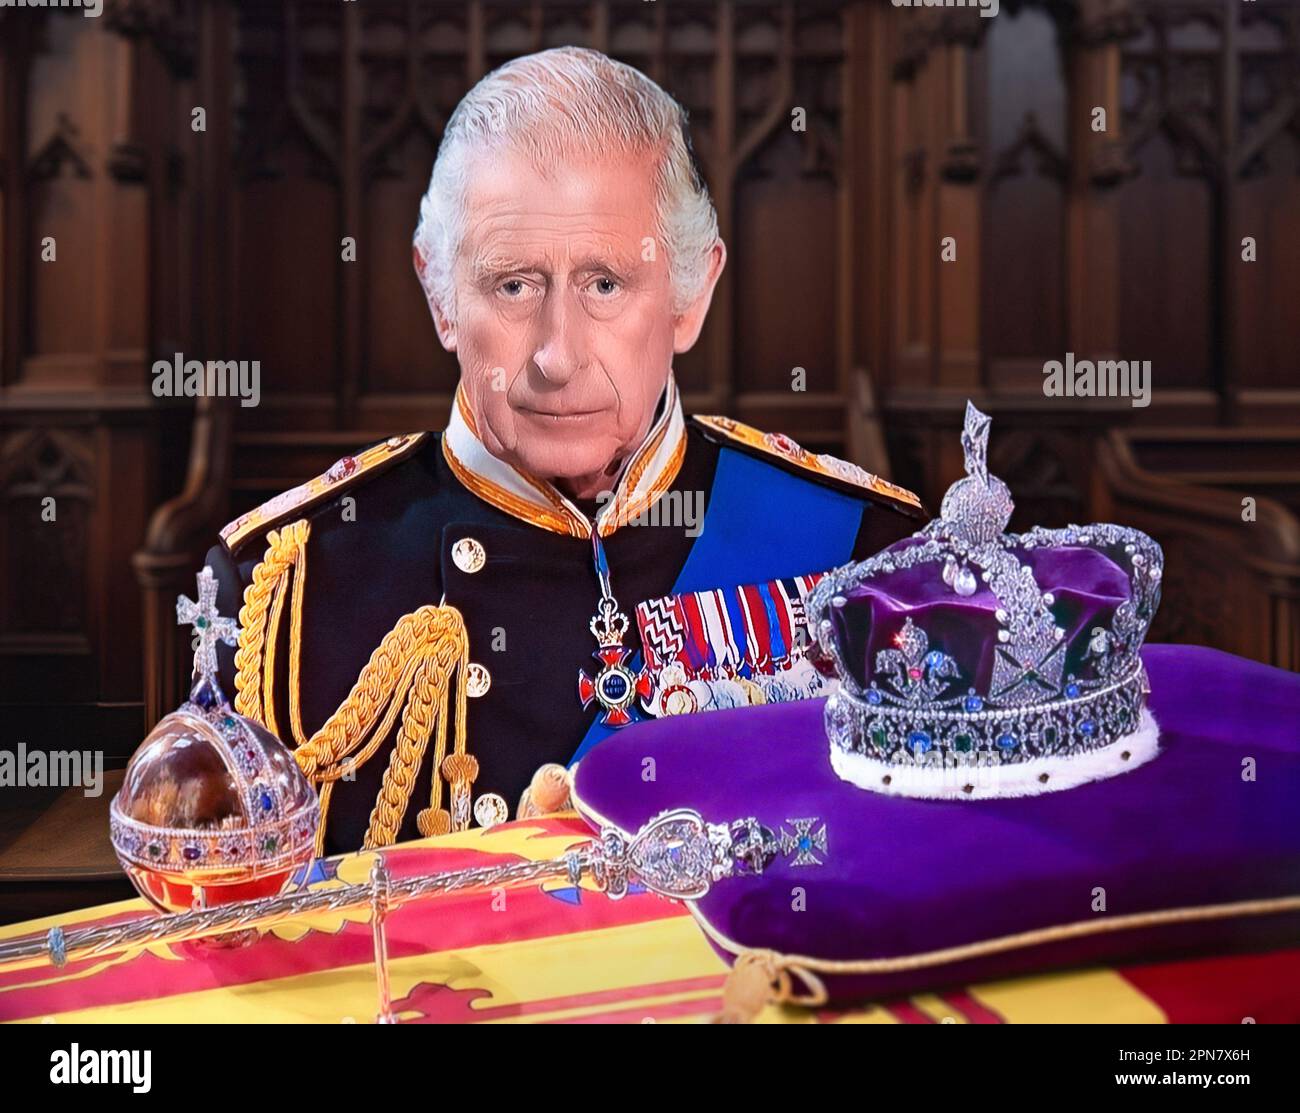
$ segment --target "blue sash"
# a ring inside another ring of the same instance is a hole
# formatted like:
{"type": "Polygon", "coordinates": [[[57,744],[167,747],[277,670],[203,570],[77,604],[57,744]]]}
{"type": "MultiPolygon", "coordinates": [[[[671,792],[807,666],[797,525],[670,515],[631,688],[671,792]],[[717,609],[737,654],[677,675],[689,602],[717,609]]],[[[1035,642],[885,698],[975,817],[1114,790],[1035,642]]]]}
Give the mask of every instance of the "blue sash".
{"type": "MultiPolygon", "coordinates": [[[[786,576],[826,571],[850,561],[865,507],[862,502],[731,448],[721,450],[703,526],[672,588],[672,595],[762,582],[786,576]]],[[[616,729],[602,725],[598,713],[571,760],[571,764],[616,729]]],[[[640,651],[626,663],[636,673],[643,665],[640,651]]],[[[614,590],[617,595],[617,572],[614,568],[614,590]]]]}

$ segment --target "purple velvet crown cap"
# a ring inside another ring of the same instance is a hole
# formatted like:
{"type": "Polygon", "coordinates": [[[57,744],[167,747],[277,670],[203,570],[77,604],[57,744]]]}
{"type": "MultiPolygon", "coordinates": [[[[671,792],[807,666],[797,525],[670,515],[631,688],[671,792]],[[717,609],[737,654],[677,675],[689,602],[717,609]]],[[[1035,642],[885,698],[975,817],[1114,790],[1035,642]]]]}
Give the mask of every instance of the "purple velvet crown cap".
{"type": "MultiPolygon", "coordinates": [[[[1000,627],[996,615],[1002,604],[987,582],[978,579],[974,594],[958,596],[929,562],[878,574],[842,592],[843,604],[830,608],[829,621],[845,667],[859,687],[867,690],[876,678],[876,662],[881,651],[897,647],[897,639],[907,617],[927,633],[935,648],[949,653],[976,693],[990,690],[1000,627]]],[[[1088,654],[1092,629],[1111,626],[1118,608],[1132,598],[1129,576],[1110,554],[1101,549],[1059,547],[1024,549],[1013,550],[1017,559],[1031,570],[1037,585],[1053,598],[1048,607],[1058,626],[1064,629],[1066,672],[1095,677],[1098,660],[1088,654]]],[[[924,542],[911,537],[884,550],[896,559],[924,542]]]]}
{"type": "Polygon", "coordinates": [[[1157,543],[1139,531],[1108,524],[1005,534],[1013,508],[1010,492],[986,467],[990,419],[968,403],[962,438],[967,474],[948,490],[939,517],[913,536],[863,562],[831,572],[814,590],[808,602],[809,626],[840,674],[841,686],[825,708],[832,763],[840,776],[866,789],[912,796],[973,799],[1056,791],[1132,768],[1157,754],[1158,730],[1146,706],[1147,678],[1138,653],[1158,604],[1163,556],[1157,543]]]}

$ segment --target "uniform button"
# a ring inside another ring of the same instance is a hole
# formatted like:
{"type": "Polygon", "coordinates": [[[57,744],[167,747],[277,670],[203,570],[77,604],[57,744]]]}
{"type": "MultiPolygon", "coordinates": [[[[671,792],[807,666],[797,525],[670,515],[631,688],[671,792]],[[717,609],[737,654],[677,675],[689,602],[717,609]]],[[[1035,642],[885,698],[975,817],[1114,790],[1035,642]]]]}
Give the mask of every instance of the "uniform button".
{"type": "Polygon", "coordinates": [[[489,670],[483,665],[471,662],[468,667],[467,680],[467,695],[472,698],[477,698],[486,694],[491,687],[491,678],[489,670]]]}
{"type": "Polygon", "coordinates": [[[474,816],[480,827],[490,828],[504,822],[508,819],[508,807],[504,799],[496,793],[486,793],[478,797],[474,805],[474,816]]]}
{"type": "Polygon", "coordinates": [[[451,552],[453,561],[457,568],[468,574],[477,573],[484,565],[486,557],[484,548],[479,541],[470,537],[459,539],[453,546],[451,552]]]}

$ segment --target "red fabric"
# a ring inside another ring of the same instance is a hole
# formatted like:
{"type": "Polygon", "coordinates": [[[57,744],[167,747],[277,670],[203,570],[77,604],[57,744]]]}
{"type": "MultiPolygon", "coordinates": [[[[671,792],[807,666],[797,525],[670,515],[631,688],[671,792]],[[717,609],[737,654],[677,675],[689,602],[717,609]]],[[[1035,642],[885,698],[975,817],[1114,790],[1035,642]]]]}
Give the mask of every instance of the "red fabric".
{"type": "Polygon", "coordinates": [[[1265,953],[1121,967],[1119,973],[1163,1010],[1169,1023],[1208,1023],[1243,1022],[1248,1016],[1258,1023],[1300,1023],[1300,949],[1265,953]]]}

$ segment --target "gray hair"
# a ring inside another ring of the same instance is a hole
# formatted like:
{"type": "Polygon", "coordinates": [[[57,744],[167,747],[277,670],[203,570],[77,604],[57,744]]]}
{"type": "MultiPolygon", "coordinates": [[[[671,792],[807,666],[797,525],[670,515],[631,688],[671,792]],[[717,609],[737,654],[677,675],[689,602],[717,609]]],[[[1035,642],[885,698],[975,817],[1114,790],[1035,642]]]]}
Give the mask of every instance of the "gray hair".
{"type": "Polygon", "coordinates": [[[423,264],[419,269],[424,292],[450,317],[455,318],[454,262],[466,229],[465,197],[471,156],[504,147],[523,153],[544,171],[563,157],[584,154],[658,152],[655,234],[667,255],[677,311],[684,309],[702,292],[707,278],[709,253],[718,237],[717,216],[692,158],[685,109],[653,81],[635,69],[594,50],[563,46],[514,59],[482,78],[461,101],[447,124],[423,201],[413,243],[423,264]]]}

